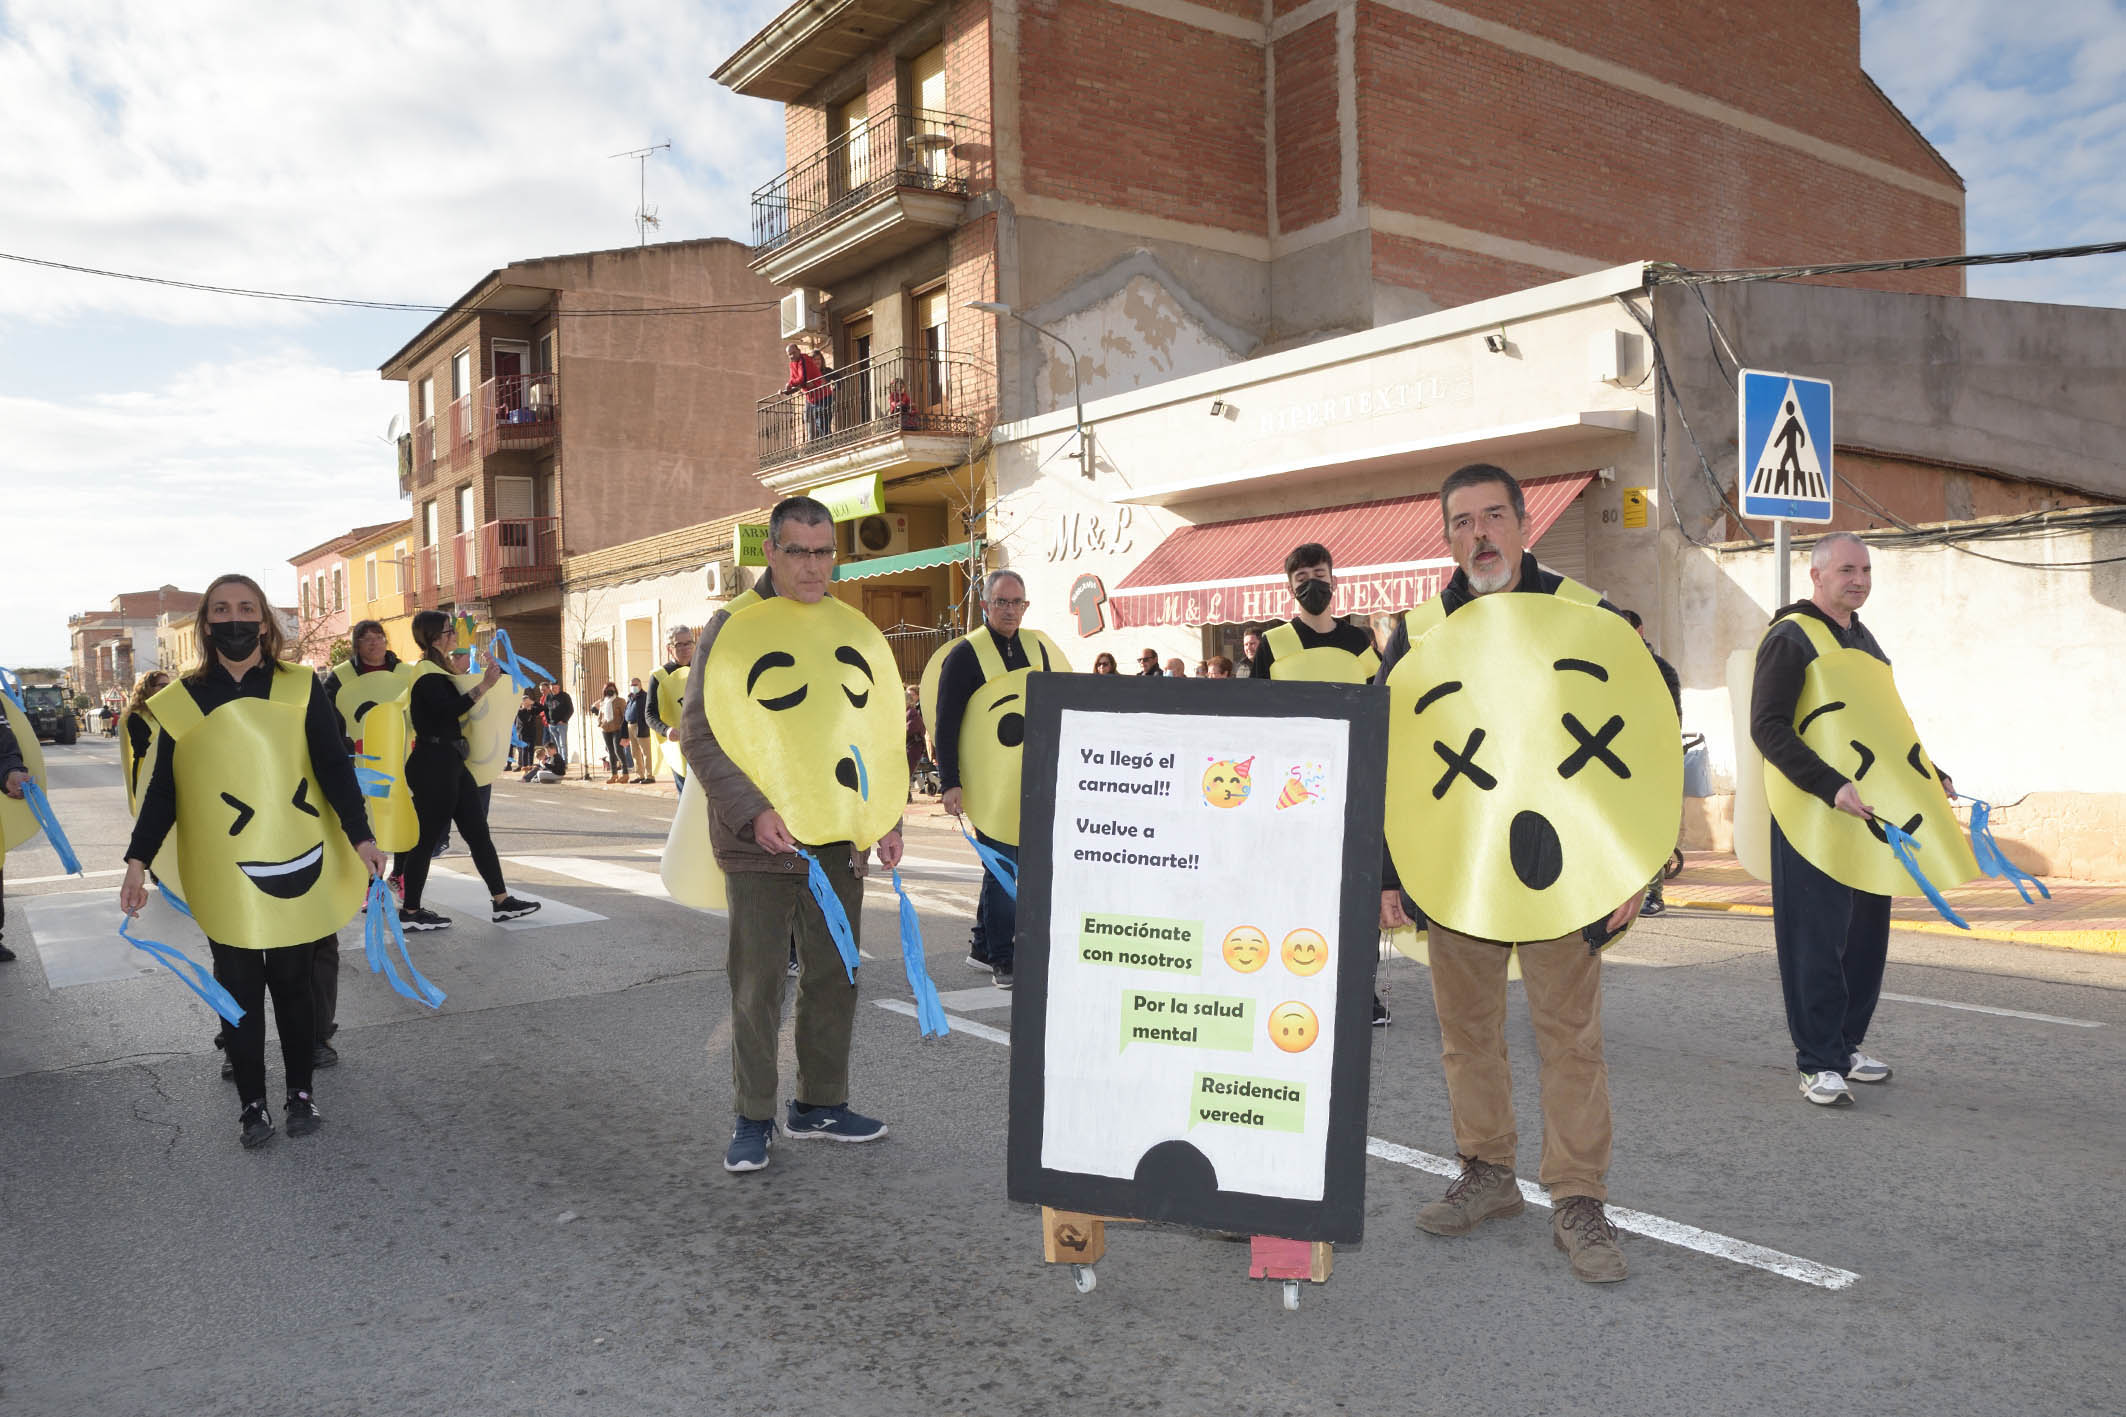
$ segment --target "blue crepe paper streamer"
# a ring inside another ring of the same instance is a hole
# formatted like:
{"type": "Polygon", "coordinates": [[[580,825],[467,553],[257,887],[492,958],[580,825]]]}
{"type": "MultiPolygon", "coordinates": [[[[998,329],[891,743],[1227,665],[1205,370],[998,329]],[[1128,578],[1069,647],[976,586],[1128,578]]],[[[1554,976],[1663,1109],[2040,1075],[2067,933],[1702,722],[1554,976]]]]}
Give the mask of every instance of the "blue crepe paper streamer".
{"type": "Polygon", "coordinates": [[[1969,926],[1949,905],[1940,892],[1924,874],[1914,857],[1914,845],[1912,837],[1890,822],[1877,817],[1875,819],[1884,832],[1889,844],[1908,873],[1919,886],[1926,897],[1943,917],[1960,928],[1970,930],[1969,926]]]}
{"type": "Polygon", "coordinates": [[[155,882],[156,888],[164,900],[180,913],[189,918],[195,918],[187,904],[158,879],[155,882]]]}
{"type": "Polygon", "coordinates": [[[375,755],[354,755],[355,768],[358,784],[363,795],[379,799],[387,797],[397,780],[394,775],[379,769],[364,767],[363,763],[380,761],[375,755]]]}
{"type": "Polygon", "coordinates": [[[820,907],[832,939],[842,959],[850,982],[854,983],[860,957],[848,915],[823,868],[812,853],[800,846],[795,850],[807,863],[807,882],[810,892],[820,907]]]}
{"type": "Polygon", "coordinates": [[[165,966],[230,1025],[238,1025],[246,1013],[209,971],[176,949],[163,943],[133,935],[130,931],[131,917],[123,917],[118,935],[165,966]]]}
{"type": "Polygon", "coordinates": [[[366,959],[372,973],[383,973],[394,992],[434,1009],[439,1007],[447,996],[416,970],[408,954],[402,925],[387,883],[382,877],[372,877],[366,905],[364,944],[366,959]],[[392,959],[387,942],[394,943],[412,982],[401,976],[392,959]]]}
{"type": "Polygon", "coordinates": [[[959,826],[963,836],[974,849],[986,870],[1010,898],[1016,903],[1018,870],[1016,863],[984,844],[970,832],[962,820],[959,826]]]}
{"type": "Polygon", "coordinates": [[[0,667],[0,691],[27,715],[26,703],[23,697],[21,683],[18,676],[4,667],[0,667]]]}
{"type": "Polygon", "coordinates": [[[2007,859],[1991,833],[1989,819],[1993,804],[1970,797],[1972,808],[1969,829],[1970,842],[1977,865],[1986,875],[2007,880],[2016,888],[2025,904],[2034,903],[2025,881],[2049,901],[2050,892],[2041,880],[2024,872],[2007,859]]]}
{"type": "Polygon", "coordinates": [[[899,899],[900,923],[904,967],[913,993],[920,1033],[922,1037],[945,1036],[950,1030],[937,988],[928,972],[916,908],[904,888],[898,872],[895,868],[892,872],[892,883],[899,899]]]}
{"type": "Polygon", "coordinates": [[[553,681],[553,676],[542,666],[517,656],[507,630],[498,628],[493,632],[489,649],[490,656],[510,677],[520,693],[534,690],[538,681],[553,681]]]}
{"type": "Polygon", "coordinates": [[[57,820],[45,791],[33,778],[25,777],[22,784],[24,798],[52,848],[57,855],[64,874],[82,875],[82,866],[66,835],[57,820]]]}

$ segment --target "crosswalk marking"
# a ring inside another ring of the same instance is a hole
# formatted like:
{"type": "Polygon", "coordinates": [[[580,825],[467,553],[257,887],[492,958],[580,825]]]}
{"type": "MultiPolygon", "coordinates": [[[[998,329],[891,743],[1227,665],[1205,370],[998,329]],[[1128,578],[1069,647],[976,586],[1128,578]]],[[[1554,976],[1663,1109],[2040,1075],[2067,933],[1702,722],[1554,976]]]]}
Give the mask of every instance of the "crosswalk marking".
{"type": "Polygon", "coordinates": [[[607,917],[558,900],[553,897],[519,888],[513,891],[519,898],[541,902],[541,909],[531,915],[504,922],[491,922],[491,896],[479,876],[432,864],[424,904],[439,905],[458,922],[481,921],[501,930],[513,932],[604,921],[607,917]]]}
{"type": "Polygon", "coordinates": [[[658,899],[670,900],[670,893],[656,874],[617,862],[578,857],[525,855],[504,858],[513,864],[568,877],[600,887],[658,899]]]}

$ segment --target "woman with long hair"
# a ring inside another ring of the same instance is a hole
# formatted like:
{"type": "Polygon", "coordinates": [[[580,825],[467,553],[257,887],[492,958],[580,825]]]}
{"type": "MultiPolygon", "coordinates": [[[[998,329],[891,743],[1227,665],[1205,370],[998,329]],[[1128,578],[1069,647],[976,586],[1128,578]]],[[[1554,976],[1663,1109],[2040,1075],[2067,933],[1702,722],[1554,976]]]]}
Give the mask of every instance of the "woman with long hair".
{"type": "Polygon", "coordinates": [[[451,671],[450,659],[458,650],[456,628],[450,616],[428,609],[414,615],[410,629],[420,655],[408,700],[415,742],[406,764],[406,777],[420,825],[420,838],[412,851],[399,857],[405,896],[400,920],[407,931],[448,929],[452,920],[422,906],[432,856],[454,821],[492,898],[492,921],[500,923],[536,912],[540,904],[509,895],[490,833],[484,801],[465,761],[461,721],[504,676],[501,667],[482,653],[485,674],[469,691],[461,690],[451,671]]]}
{"type": "Polygon", "coordinates": [[[596,707],[599,728],[605,743],[609,773],[607,784],[623,782],[627,775],[625,705],[618,692],[616,683],[608,681],[603,688],[596,707]]]}
{"type": "Polygon", "coordinates": [[[243,1009],[241,1021],[226,1028],[229,1065],[241,1098],[240,1137],[245,1148],[263,1145],[275,1132],[266,1100],[264,1000],[271,995],[286,1077],[285,1123],[291,1137],[314,1133],[322,1122],[311,1095],[316,1040],[311,971],[321,936],[336,949],[336,932],[359,908],[368,878],[385,870],[328,693],[304,665],[280,662],[284,636],[265,594],[249,576],[223,575],[210,584],[194,615],[200,662],[146,702],[162,736],[128,848],[119,904],[131,916],[146,904],[146,871],[167,838],[174,835],[189,909],[211,943],[215,976],[243,1009]]]}
{"type": "Polygon", "coordinates": [[[1107,652],[1101,652],[1095,659],[1092,672],[1096,675],[1114,676],[1118,674],[1117,662],[1114,656],[1107,652]]]}
{"type": "Polygon", "coordinates": [[[142,672],[137,678],[122,715],[122,732],[121,763],[130,811],[137,816],[142,792],[146,786],[144,772],[153,742],[156,722],[146,702],[170,683],[171,674],[160,667],[142,672]]]}

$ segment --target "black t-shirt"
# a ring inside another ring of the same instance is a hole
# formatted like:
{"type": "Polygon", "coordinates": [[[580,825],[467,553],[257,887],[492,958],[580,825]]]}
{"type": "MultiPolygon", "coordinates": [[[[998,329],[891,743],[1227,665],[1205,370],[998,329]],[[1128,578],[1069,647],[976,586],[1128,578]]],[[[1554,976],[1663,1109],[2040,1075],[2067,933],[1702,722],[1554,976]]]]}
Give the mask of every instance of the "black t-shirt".
{"type": "MultiPolygon", "coordinates": [[[[1298,635],[1303,649],[1329,647],[1343,650],[1355,656],[1363,656],[1374,649],[1372,637],[1368,631],[1343,620],[1337,620],[1328,633],[1317,632],[1298,618],[1289,622],[1298,635]]],[[[1250,678],[1269,679],[1276,654],[1266,633],[1254,658],[1250,663],[1250,678]]]]}

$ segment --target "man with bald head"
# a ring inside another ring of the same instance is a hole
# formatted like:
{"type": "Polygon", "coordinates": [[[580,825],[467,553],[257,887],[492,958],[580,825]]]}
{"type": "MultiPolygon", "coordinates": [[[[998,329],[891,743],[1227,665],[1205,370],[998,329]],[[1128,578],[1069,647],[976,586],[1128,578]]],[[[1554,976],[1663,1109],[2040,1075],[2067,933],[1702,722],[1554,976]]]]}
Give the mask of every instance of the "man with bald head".
{"type": "MultiPolygon", "coordinates": [[[[1859,1050],[1880,995],[1886,961],[1891,899],[1844,885],[1810,862],[1789,842],[1775,819],[1771,826],[1771,874],[1776,948],[1789,1027],[1801,1076],[1800,1091],[1809,1102],[1823,1106],[1851,1106],[1849,1083],[1887,1083],[1891,1067],[1859,1050]]],[[[1835,810],[1866,819],[1870,814],[1861,786],[1816,753],[1799,736],[1795,715],[1808,667],[1819,653],[1803,620],[1818,622],[1841,649],[1856,649],[1888,664],[1887,656],[1857,614],[1872,592],[1872,568],[1869,547],[1851,532],[1834,532],[1817,541],[1810,559],[1811,596],[1779,609],[1757,652],[1751,704],[1751,737],[1768,767],[1835,810]]],[[[1953,799],[1953,786],[1946,772],[1938,774],[1941,788],[1953,799]]]]}

